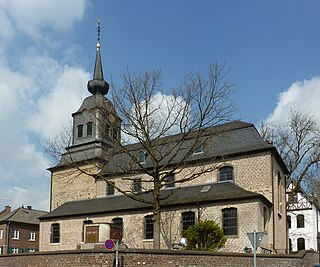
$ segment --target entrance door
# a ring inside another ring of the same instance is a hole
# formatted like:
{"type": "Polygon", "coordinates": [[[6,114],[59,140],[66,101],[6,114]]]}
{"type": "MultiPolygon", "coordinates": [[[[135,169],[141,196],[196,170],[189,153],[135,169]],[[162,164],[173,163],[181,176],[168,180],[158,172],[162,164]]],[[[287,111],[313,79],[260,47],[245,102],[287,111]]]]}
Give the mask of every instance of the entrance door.
{"type": "Polygon", "coordinates": [[[98,243],[99,241],[99,226],[87,226],[86,229],[86,237],[85,242],[88,243],[98,243]]]}

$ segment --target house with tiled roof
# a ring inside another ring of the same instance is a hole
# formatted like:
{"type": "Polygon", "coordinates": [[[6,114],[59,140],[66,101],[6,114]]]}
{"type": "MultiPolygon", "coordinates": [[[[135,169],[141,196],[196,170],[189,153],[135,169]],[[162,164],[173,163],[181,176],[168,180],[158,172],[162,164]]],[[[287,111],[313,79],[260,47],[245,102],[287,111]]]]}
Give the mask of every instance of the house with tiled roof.
{"type": "MultiPolygon", "coordinates": [[[[247,234],[254,231],[265,232],[259,248],[259,253],[287,253],[288,245],[286,218],[285,177],[288,171],[276,148],[263,140],[253,124],[240,121],[234,121],[204,129],[200,137],[194,131],[184,138],[178,134],[160,138],[153,143],[155,153],[166,155],[159,163],[167,177],[163,182],[160,194],[161,218],[161,234],[160,247],[168,249],[181,238],[181,232],[197,222],[206,219],[213,220],[221,226],[228,241],[222,251],[241,252],[251,246],[247,234]],[[196,169],[210,170],[204,172],[195,179],[179,183],[196,169]]],[[[122,241],[128,248],[152,248],[154,233],[151,199],[150,178],[147,174],[153,168],[152,161],[140,143],[127,145],[117,152],[117,145],[120,140],[121,122],[111,101],[104,96],[108,93],[109,85],[103,78],[100,49],[98,42],[93,80],[88,82],[88,91],[92,94],[84,99],[78,111],[72,114],[73,118],[72,144],[67,148],[59,163],[49,169],[51,173],[51,186],[50,213],[40,217],[40,251],[73,250],[103,242],[105,238],[110,238],[114,224],[122,229],[122,241]],[[116,191],[117,187],[122,188],[123,192],[116,191]]]]}
{"type": "Polygon", "coordinates": [[[0,254],[22,253],[29,252],[34,252],[39,250],[39,221],[38,217],[45,215],[47,212],[43,211],[35,210],[30,206],[18,208],[12,211],[10,206],[6,206],[4,210],[0,214],[0,254]]]}

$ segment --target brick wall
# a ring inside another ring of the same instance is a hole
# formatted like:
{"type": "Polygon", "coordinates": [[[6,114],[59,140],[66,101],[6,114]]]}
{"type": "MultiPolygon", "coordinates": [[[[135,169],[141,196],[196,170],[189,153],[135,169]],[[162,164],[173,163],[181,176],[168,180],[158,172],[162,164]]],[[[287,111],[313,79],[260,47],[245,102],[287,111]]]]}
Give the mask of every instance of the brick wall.
{"type": "MultiPolygon", "coordinates": [[[[216,266],[223,267],[246,267],[253,266],[253,258],[252,254],[223,253],[162,250],[157,251],[147,250],[131,250],[127,249],[119,251],[119,267],[131,266],[140,266],[175,267],[179,266],[184,267],[197,267],[195,266],[208,267],[216,266]]],[[[94,267],[114,267],[115,253],[107,251],[101,248],[96,248],[96,250],[55,252],[45,253],[6,255],[0,256],[0,267],[51,267],[64,266],[83,267],[87,266],[94,267]]],[[[301,251],[298,255],[286,255],[266,254],[257,256],[257,266],[262,267],[278,267],[282,266],[299,267],[312,267],[319,259],[319,255],[314,252],[306,252],[301,251]]]]}

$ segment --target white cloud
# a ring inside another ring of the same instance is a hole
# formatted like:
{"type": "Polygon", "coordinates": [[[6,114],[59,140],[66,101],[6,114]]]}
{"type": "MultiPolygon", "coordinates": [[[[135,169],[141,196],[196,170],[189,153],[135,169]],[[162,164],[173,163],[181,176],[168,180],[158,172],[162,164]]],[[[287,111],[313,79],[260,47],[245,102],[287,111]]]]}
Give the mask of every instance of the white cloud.
{"type": "MultiPolygon", "coordinates": [[[[49,1],[37,0],[17,0],[13,1],[9,0],[0,0],[0,6],[6,13],[2,12],[3,17],[7,16],[11,21],[12,24],[19,30],[26,33],[34,38],[38,39],[42,36],[42,31],[49,27],[56,32],[66,31],[71,29],[75,21],[81,20],[83,16],[86,5],[86,0],[53,0],[49,1]]],[[[9,19],[2,19],[7,21],[9,19]]]]}
{"type": "Polygon", "coordinates": [[[279,99],[276,107],[273,112],[269,115],[268,120],[270,121],[283,122],[287,120],[288,116],[292,110],[296,110],[302,113],[308,113],[315,114],[320,119],[319,109],[320,95],[320,77],[313,77],[311,79],[293,83],[287,90],[283,92],[279,95],[279,99]]]}

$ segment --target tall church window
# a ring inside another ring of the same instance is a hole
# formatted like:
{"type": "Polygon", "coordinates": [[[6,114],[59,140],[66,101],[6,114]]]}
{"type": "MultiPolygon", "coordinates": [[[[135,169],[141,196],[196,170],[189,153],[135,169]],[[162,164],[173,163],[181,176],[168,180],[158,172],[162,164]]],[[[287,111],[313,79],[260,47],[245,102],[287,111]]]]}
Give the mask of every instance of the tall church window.
{"type": "Polygon", "coordinates": [[[153,223],[153,217],[152,215],[148,215],[146,216],[145,217],[145,239],[153,239],[153,230],[154,232],[153,223]]]}
{"type": "Polygon", "coordinates": [[[304,228],[305,227],[304,224],[305,224],[304,219],[304,215],[300,214],[297,216],[297,228],[304,228]]]}
{"type": "Polygon", "coordinates": [[[237,209],[235,208],[226,208],[222,210],[222,223],[223,227],[224,235],[228,236],[233,235],[237,235],[237,209]]]}
{"type": "Polygon", "coordinates": [[[191,226],[195,224],[195,212],[194,212],[188,211],[190,212],[184,212],[181,214],[182,218],[182,230],[186,230],[191,226]]]}
{"type": "Polygon", "coordinates": [[[230,166],[226,166],[219,169],[219,180],[220,182],[227,181],[233,181],[233,168],[230,166]]]}
{"type": "Polygon", "coordinates": [[[303,238],[298,238],[297,241],[297,246],[298,250],[305,250],[305,239],[303,238]]]}
{"type": "Polygon", "coordinates": [[[92,122],[88,122],[86,126],[87,134],[87,136],[91,136],[93,132],[93,123],[92,122]]]}
{"type": "Polygon", "coordinates": [[[278,179],[278,210],[281,214],[282,213],[283,203],[283,186],[282,179],[279,171],[277,175],[278,179]]]}
{"type": "Polygon", "coordinates": [[[77,128],[77,136],[79,137],[83,137],[83,125],[81,124],[82,125],[78,125],[77,128]]]}
{"type": "Polygon", "coordinates": [[[58,223],[54,223],[52,224],[51,225],[50,242],[53,243],[60,243],[60,224],[58,223]]]}

